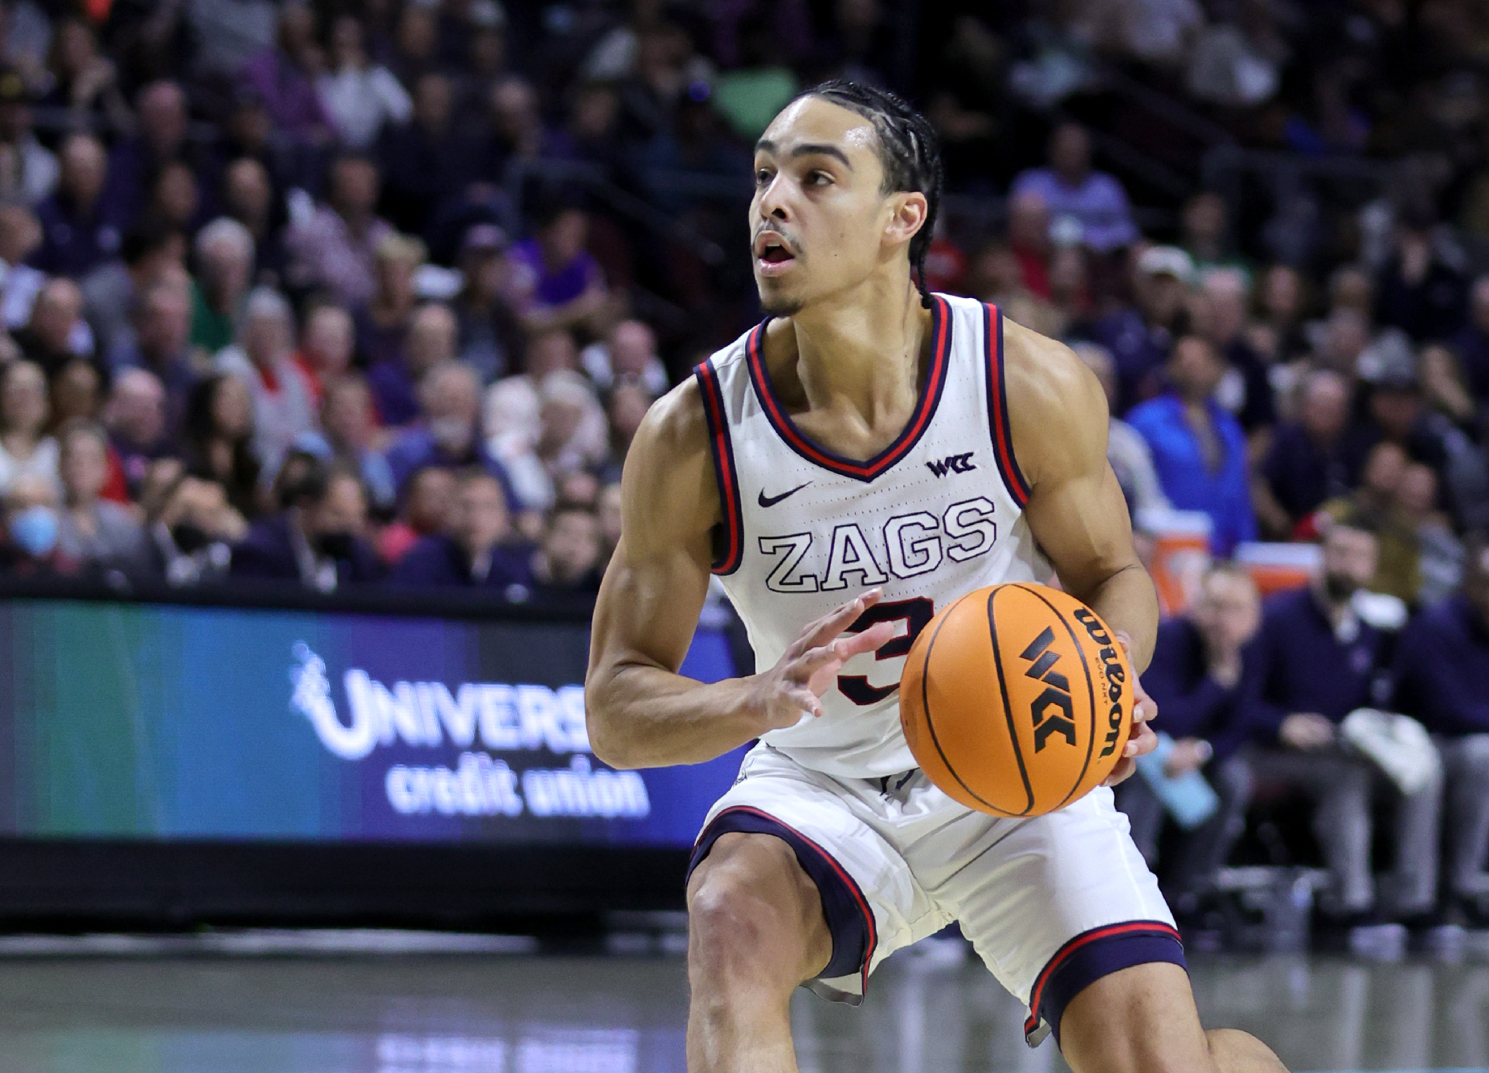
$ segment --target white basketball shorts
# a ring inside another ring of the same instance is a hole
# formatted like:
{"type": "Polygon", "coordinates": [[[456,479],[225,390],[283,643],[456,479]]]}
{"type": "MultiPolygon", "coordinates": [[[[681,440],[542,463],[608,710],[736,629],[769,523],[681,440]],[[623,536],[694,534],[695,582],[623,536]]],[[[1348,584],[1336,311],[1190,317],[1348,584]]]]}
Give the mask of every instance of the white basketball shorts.
{"type": "Polygon", "coordinates": [[[941,792],[918,769],[884,779],[840,779],[804,768],[776,749],[762,743],[744,757],[739,780],[711,809],[691,857],[689,875],[723,833],[767,833],[786,841],[819,890],[833,942],[833,957],[820,977],[806,985],[829,998],[859,1004],[872,970],[891,954],[955,922],[1002,986],[1027,1004],[1026,1038],[1032,1047],[1058,1028],[1066,1003],[1095,980],[1126,967],[1151,962],[1186,964],[1175,923],[1153,876],[1130,838],[1127,819],[1114,808],[1111,790],[1102,786],[1060,811],[1029,819],[996,818],[964,807],[941,792]]]}

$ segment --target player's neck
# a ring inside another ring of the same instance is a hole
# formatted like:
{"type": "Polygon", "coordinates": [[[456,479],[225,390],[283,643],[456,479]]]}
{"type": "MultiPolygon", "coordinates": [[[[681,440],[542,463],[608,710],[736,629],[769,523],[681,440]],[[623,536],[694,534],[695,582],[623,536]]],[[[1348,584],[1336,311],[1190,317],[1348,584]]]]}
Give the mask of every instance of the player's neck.
{"type": "Polygon", "coordinates": [[[931,315],[921,304],[919,293],[903,279],[898,286],[885,287],[868,284],[837,300],[819,303],[792,316],[797,356],[795,371],[810,407],[815,410],[851,404],[872,425],[877,416],[897,409],[904,399],[916,397],[924,344],[930,333],[931,315]]]}

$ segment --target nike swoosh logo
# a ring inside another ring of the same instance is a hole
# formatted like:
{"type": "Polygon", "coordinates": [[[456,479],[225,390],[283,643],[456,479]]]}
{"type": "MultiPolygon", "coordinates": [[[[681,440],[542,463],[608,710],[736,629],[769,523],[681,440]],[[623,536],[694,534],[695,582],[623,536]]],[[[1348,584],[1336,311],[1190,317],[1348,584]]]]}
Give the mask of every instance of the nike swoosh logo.
{"type": "Polygon", "coordinates": [[[767,497],[762,488],[758,496],[758,503],[760,507],[767,508],[778,503],[806,487],[813,482],[809,480],[798,486],[773,497],[767,497]]]}

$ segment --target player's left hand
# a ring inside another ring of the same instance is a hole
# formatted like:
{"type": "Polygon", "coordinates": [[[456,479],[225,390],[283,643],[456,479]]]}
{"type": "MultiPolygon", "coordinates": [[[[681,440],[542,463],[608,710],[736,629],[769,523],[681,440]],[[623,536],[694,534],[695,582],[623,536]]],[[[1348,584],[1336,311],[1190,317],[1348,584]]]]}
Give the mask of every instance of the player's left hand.
{"type": "MultiPolygon", "coordinates": [[[[1148,724],[1157,714],[1157,705],[1145,691],[1135,673],[1132,682],[1134,693],[1134,706],[1131,731],[1121,759],[1102,785],[1114,786],[1128,778],[1136,769],[1136,758],[1153,751],[1158,743],[1156,734],[1148,724]]],[[[1117,630],[1113,633],[1126,652],[1130,651],[1129,636],[1123,631],[1117,630]]]]}

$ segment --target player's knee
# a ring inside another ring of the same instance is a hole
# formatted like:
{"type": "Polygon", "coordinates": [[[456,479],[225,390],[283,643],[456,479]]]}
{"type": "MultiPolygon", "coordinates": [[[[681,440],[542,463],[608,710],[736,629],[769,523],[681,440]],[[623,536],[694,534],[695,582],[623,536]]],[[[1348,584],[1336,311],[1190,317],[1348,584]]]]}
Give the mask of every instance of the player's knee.
{"type": "Polygon", "coordinates": [[[710,868],[690,887],[688,899],[690,977],[714,990],[748,987],[789,992],[811,971],[802,962],[803,952],[812,950],[814,938],[804,926],[803,912],[794,877],[765,870],[741,868],[737,861],[710,868]]]}

